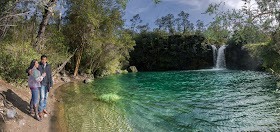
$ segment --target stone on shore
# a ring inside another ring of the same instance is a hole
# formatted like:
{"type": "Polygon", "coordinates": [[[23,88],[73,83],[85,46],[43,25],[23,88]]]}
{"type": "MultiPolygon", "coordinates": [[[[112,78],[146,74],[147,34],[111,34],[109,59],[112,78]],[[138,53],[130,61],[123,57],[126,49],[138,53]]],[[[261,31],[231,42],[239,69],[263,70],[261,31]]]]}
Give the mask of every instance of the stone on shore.
{"type": "Polygon", "coordinates": [[[94,82],[93,81],[93,79],[87,78],[83,81],[83,82],[87,84],[90,83],[94,82]]]}
{"type": "Polygon", "coordinates": [[[135,67],[137,66],[131,66],[128,68],[128,72],[138,72],[137,68],[135,67]]]}
{"type": "Polygon", "coordinates": [[[68,82],[70,82],[70,78],[68,77],[62,77],[61,80],[67,83],[68,82]]]}
{"type": "Polygon", "coordinates": [[[16,110],[11,109],[7,109],[7,117],[10,118],[15,118],[16,114],[17,114],[16,110]]]}

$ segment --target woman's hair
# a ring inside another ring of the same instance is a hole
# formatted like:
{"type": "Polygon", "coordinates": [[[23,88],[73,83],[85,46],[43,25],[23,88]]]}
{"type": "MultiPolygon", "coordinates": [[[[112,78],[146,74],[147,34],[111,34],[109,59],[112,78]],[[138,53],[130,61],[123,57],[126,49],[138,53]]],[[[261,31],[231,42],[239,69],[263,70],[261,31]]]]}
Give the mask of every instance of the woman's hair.
{"type": "Polygon", "coordinates": [[[30,67],[27,69],[32,69],[34,67],[37,60],[38,59],[33,59],[30,64],[30,67]]]}

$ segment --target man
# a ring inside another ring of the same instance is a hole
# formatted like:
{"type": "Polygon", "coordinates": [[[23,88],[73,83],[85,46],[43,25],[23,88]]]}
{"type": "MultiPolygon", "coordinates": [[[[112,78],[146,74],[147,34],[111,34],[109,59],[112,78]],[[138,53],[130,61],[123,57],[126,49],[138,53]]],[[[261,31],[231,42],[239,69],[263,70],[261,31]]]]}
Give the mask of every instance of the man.
{"type": "MultiPolygon", "coordinates": [[[[47,57],[46,55],[42,55],[41,58],[41,63],[40,61],[38,69],[42,74],[45,73],[46,73],[46,77],[42,80],[41,85],[41,87],[39,89],[40,93],[39,110],[39,116],[41,117],[43,116],[43,112],[47,114],[49,114],[49,113],[46,109],[47,101],[49,90],[53,87],[53,83],[51,71],[51,67],[47,62],[47,57]]],[[[29,68],[27,73],[32,74],[32,72],[29,68]]]]}

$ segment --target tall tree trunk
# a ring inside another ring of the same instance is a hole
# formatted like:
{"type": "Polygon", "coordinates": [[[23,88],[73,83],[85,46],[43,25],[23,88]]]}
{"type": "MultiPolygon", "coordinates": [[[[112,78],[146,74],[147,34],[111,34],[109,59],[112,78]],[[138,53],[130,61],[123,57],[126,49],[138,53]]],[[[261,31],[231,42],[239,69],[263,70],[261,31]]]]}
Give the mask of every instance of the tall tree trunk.
{"type": "Polygon", "coordinates": [[[77,50],[76,48],[75,51],[72,53],[74,54],[72,54],[65,60],[63,64],[58,67],[57,69],[52,72],[52,76],[54,76],[62,70],[70,60],[75,54],[77,50]]]}
{"type": "Polygon", "coordinates": [[[80,47],[77,61],[74,73],[74,77],[77,76],[78,70],[80,63],[81,59],[84,46],[84,42],[83,41],[80,47]]]}
{"type": "Polygon", "coordinates": [[[31,44],[35,43],[34,42],[34,35],[36,34],[34,34],[36,30],[36,23],[37,13],[37,9],[36,7],[35,13],[33,17],[34,17],[32,21],[33,26],[32,24],[31,38],[31,44]]]}
{"type": "Polygon", "coordinates": [[[61,22],[62,16],[61,12],[59,12],[58,25],[58,30],[60,33],[61,29],[61,22]]]}
{"type": "Polygon", "coordinates": [[[55,7],[58,0],[50,0],[45,8],[45,10],[42,21],[39,27],[39,30],[37,35],[35,45],[34,43],[34,48],[38,51],[43,47],[42,44],[43,46],[42,42],[45,34],[46,27],[48,23],[50,17],[51,17],[54,7],[55,7]]]}

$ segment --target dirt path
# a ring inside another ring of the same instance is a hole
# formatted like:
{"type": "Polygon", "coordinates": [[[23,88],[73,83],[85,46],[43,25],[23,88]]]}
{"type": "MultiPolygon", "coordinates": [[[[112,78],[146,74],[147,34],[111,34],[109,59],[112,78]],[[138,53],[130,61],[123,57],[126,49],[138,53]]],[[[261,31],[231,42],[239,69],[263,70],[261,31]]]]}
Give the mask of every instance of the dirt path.
{"type": "MultiPolygon", "coordinates": [[[[58,81],[50,91],[48,96],[47,111],[51,111],[51,115],[48,115],[48,117],[43,118],[41,122],[38,121],[34,119],[33,115],[28,114],[28,110],[29,102],[31,98],[31,93],[29,88],[17,88],[1,80],[0,81],[0,92],[3,92],[6,96],[7,100],[11,102],[16,109],[19,118],[11,120],[7,120],[5,125],[2,120],[2,122],[0,122],[0,132],[4,131],[7,132],[43,132],[54,131],[52,130],[51,129],[51,116],[53,112],[52,112],[54,108],[54,104],[56,100],[54,95],[54,91],[60,86],[66,83],[62,81],[58,81]]],[[[74,81],[82,81],[80,80],[75,80],[71,78],[71,82],[74,81]]]]}

